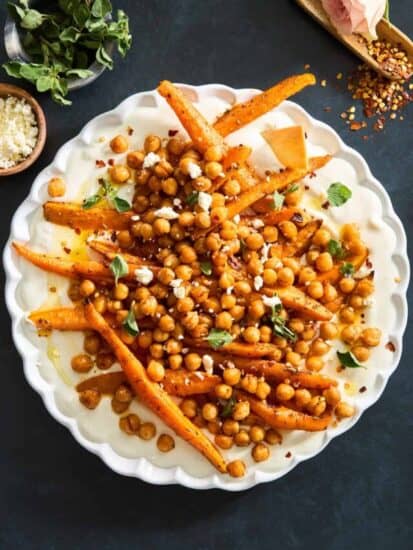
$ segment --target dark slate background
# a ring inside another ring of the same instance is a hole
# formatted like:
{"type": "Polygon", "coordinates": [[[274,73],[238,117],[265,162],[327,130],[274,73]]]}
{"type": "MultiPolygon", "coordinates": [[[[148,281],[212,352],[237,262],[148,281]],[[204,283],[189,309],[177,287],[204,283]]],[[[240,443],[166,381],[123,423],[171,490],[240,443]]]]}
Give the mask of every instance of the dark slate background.
{"type": "MultiPolygon", "coordinates": [[[[411,491],[412,487],[412,341],[407,341],[401,365],[390,381],[380,401],[366,413],[356,427],[329,446],[319,457],[302,464],[280,481],[262,485],[244,493],[196,492],[178,487],[157,487],[113,474],[100,460],[76,444],[69,432],[50,417],[39,398],[25,382],[20,358],[12,345],[8,313],[2,307],[0,357],[2,378],[0,405],[0,547],[5,549],[128,548],[266,549],[275,547],[344,550],[351,548],[412,549],[411,491]]],[[[0,181],[1,247],[8,237],[11,215],[28,193],[36,173],[51,161],[59,146],[76,134],[91,117],[112,108],[131,93],[154,88],[161,78],[196,84],[218,82],[237,87],[266,87],[285,76],[301,71],[307,62],[319,77],[328,79],[330,86],[308,89],[297,99],[311,114],[333,126],[348,143],[364,154],[374,173],[386,187],[411,239],[413,235],[412,146],[412,111],[406,111],[404,122],[389,124],[383,132],[364,142],[358,133],[350,133],[338,114],[353,103],[343,88],[337,89],[336,72],[348,73],[358,63],[352,55],[313,22],[292,1],[282,0],[128,0],[113,0],[130,14],[134,45],[126,60],[119,60],[113,73],[107,72],[93,85],[74,94],[72,108],[61,108],[42,95],[41,102],[48,118],[48,141],[41,159],[26,173],[0,181]]],[[[392,2],[392,21],[413,35],[413,17],[410,1],[392,2]]],[[[0,24],[5,17],[5,1],[0,2],[0,24]]],[[[0,49],[0,62],[6,58],[0,49]]]]}

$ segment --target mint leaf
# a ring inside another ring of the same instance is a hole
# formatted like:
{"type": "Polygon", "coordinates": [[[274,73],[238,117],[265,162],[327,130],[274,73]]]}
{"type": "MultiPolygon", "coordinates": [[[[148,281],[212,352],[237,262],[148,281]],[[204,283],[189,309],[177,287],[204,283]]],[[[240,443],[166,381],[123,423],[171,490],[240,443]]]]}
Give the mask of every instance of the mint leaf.
{"type": "Polygon", "coordinates": [[[186,197],[185,201],[188,205],[192,207],[196,205],[198,202],[199,196],[199,192],[197,191],[193,191],[186,197]]]}
{"type": "Polygon", "coordinates": [[[30,9],[26,11],[24,16],[21,20],[20,24],[23,29],[31,30],[36,29],[41,26],[45,17],[38,11],[34,9],[30,9]]]}
{"type": "Polygon", "coordinates": [[[294,192],[298,190],[299,189],[299,185],[297,184],[292,184],[284,191],[284,195],[286,195],[294,192]]]}
{"type": "Polygon", "coordinates": [[[340,273],[346,277],[350,277],[354,274],[355,270],[355,268],[353,264],[349,262],[344,262],[340,267],[340,273]]]}
{"type": "Polygon", "coordinates": [[[341,365],[344,367],[349,368],[366,368],[366,367],[357,362],[353,355],[350,351],[345,352],[341,352],[337,351],[337,355],[341,365]]]}
{"type": "Polygon", "coordinates": [[[287,327],[284,319],[279,315],[283,305],[279,304],[271,307],[271,314],[269,318],[270,323],[272,326],[274,334],[293,342],[297,341],[297,336],[294,331],[287,327]]]}
{"type": "Polygon", "coordinates": [[[87,210],[91,208],[97,204],[103,199],[102,194],[98,192],[98,193],[95,194],[89,197],[84,199],[82,204],[82,208],[87,210]]]}
{"type": "Polygon", "coordinates": [[[122,325],[122,326],[126,332],[132,336],[137,336],[139,333],[139,329],[132,307],[129,311],[127,316],[125,320],[122,325]]]}
{"type": "Polygon", "coordinates": [[[277,211],[281,210],[282,207],[284,203],[285,197],[284,195],[276,191],[275,191],[272,196],[273,202],[272,209],[277,211]]]}
{"type": "Polygon", "coordinates": [[[212,265],[210,261],[204,261],[200,262],[200,268],[203,274],[209,276],[212,274],[212,265]]]}
{"type": "Polygon", "coordinates": [[[129,202],[124,199],[120,198],[122,197],[115,196],[112,201],[115,208],[117,212],[121,212],[120,213],[128,211],[132,208],[129,202]]]}
{"type": "Polygon", "coordinates": [[[330,185],[327,191],[328,200],[331,205],[335,207],[340,206],[344,204],[352,197],[352,193],[350,189],[341,183],[337,182],[330,185]]]}
{"type": "Polygon", "coordinates": [[[214,349],[217,349],[233,341],[233,337],[230,333],[225,330],[213,328],[210,331],[206,339],[211,347],[214,349]]]}
{"type": "Polygon", "coordinates": [[[345,249],[342,247],[341,243],[335,240],[331,239],[328,243],[327,245],[327,249],[331,256],[339,259],[343,259],[345,257],[346,253],[345,249]]]}
{"type": "Polygon", "coordinates": [[[220,400],[219,402],[222,408],[220,415],[223,418],[231,417],[236,403],[236,398],[232,397],[227,400],[220,400]]]}
{"type": "Polygon", "coordinates": [[[110,264],[110,268],[114,276],[115,280],[115,284],[117,284],[119,279],[120,278],[128,274],[129,270],[128,265],[124,259],[121,255],[116,255],[112,262],[110,264]]]}

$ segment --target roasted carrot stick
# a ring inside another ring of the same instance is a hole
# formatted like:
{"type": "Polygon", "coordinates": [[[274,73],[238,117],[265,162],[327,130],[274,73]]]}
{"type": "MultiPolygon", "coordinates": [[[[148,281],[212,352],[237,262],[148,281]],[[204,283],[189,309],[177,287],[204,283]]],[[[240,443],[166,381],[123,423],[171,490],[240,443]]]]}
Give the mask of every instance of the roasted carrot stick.
{"type": "Polygon", "coordinates": [[[226,473],[226,462],[218,450],[196,425],[186,418],[177,405],[159,385],[150,381],[142,364],[133,354],[106,322],[104,318],[96,311],[92,304],[86,304],[85,309],[86,317],[92,328],[97,331],[112,349],[116,356],[132,388],[141,401],[152,410],[172,429],[181,437],[200,452],[222,473],[226,473]]]}
{"type": "Polygon", "coordinates": [[[317,82],[313,74],[308,73],[289,77],[267,90],[255,96],[244,103],[234,105],[231,109],[226,112],[215,122],[214,127],[222,136],[226,136],[249,123],[278,106],[282,101],[293,95],[309,85],[313,85],[317,82]]]}
{"type": "Polygon", "coordinates": [[[119,386],[127,381],[124,371],[116,371],[97,375],[87,379],[77,384],[76,389],[79,393],[88,390],[93,389],[98,391],[102,394],[113,395],[119,386]]]}
{"type": "Polygon", "coordinates": [[[103,255],[107,260],[112,261],[117,254],[120,254],[127,263],[132,267],[137,268],[140,266],[144,266],[148,267],[155,273],[159,272],[160,267],[137,256],[124,251],[114,244],[107,241],[92,240],[87,243],[90,248],[103,255]]]}
{"type": "MultiPolygon", "coordinates": [[[[276,292],[284,307],[292,309],[300,312],[308,318],[320,321],[327,321],[331,319],[332,315],[330,311],[316,300],[309,297],[303,291],[293,286],[288,287],[277,287],[276,292]]],[[[264,293],[270,296],[274,294],[274,290],[264,288],[264,293]]]]}
{"type": "Polygon", "coordinates": [[[358,255],[354,255],[345,259],[344,261],[339,264],[334,266],[331,270],[325,272],[318,275],[318,280],[325,282],[335,283],[339,281],[343,276],[340,270],[341,266],[345,263],[351,263],[354,267],[356,271],[361,267],[366,260],[368,256],[368,250],[366,247],[365,253],[358,255]]]}
{"type": "MultiPolygon", "coordinates": [[[[278,352],[278,348],[275,345],[267,343],[247,344],[248,343],[231,342],[221,347],[220,351],[238,356],[255,358],[264,357],[272,357],[278,352]]],[[[183,340],[187,346],[191,348],[209,350],[211,348],[207,340],[186,338],[183,340]]]]}
{"type": "Polygon", "coordinates": [[[157,89],[161,96],[163,96],[173,110],[183,126],[188,133],[196,148],[203,153],[210,147],[215,146],[219,147],[223,152],[226,148],[224,141],[222,137],[206,120],[186,97],[182,91],[176,87],[169,81],[164,80],[159,85],[157,89]]]}
{"type": "Polygon", "coordinates": [[[253,187],[241,193],[234,201],[227,205],[227,219],[232,219],[235,215],[239,214],[267,195],[283,189],[289,185],[304,178],[307,174],[321,168],[332,158],[329,154],[324,156],[311,158],[309,161],[310,168],[308,173],[305,169],[290,169],[288,168],[281,172],[277,173],[258,183],[253,187]]]}
{"type": "Polygon", "coordinates": [[[251,411],[261,418],[270,426],[277,429],[298,430],[310,431],[310,432],[326,430],[331,421],[331,414],[326,414],[321,417],[314,417],[301,412],[290,409],[283,406],[271,406],[244,392],[237,390],[237,396],[243,400],[247,400],[250,404],[251,411]]]}
{"type": "Polygon", "coordinates": [[[322,220],[313,220],[305,225],[303,228],[298,231],[297,237],[294,242],[284,246],[283,249],[283,256],[295,256],[299,257],[307,251],[311,244],[311,240],[315,233],[320,228],[322,224],[322,220]]]}
{"type": "Polygon", "coordinates": [[[43,330],[79,331],[88,330],[90,325],[86,318],[83,307],[63,307],[49,310],[34,311],[29,315],[29,319],[38,329],[43,330]]]}
{"type": "Polygon", "coordinates": [[[88,278],[102,282],[108,282],[113,281],[113,276],[109,268],[98,262],[92,260],[82,261],[74,261],[64,258],[56,257],[52,257],[46,254],[38,253],[33,251],[19,243],[13,242],[13,246],[17,253],[34,265],[46,271],[55,273],[70,278],[80,278],[78,277],[88,278]]]}
{"type": "Polygon", "coordinates": [[[78,229],[84,229],[99,230],[106,229],[121,230],[128,229],[134,212],[129,212],[119,213],[113,209],[96,207],[89,210],[85,210],[79,205],[70,203],[58,202],[46,202],[43,206],[44,216],[46,220],[56,224],[78,229]]]}
{"type": "Polygon", "coordinates": [[[267,381],[276,382],[282,382],[287,379],[294,384],[299,384],[300,386],[312,389],[325,389],[337,385],[337,381],[321,374],[310,371],[301,371],[297,369],[272,360],[251,360],[251,358],[240,357],[218,352],[211,352],[210,354],[214,360],[215,364],[225,363],[225,361],[229,361],[246,373],[256,374],[265,377],[267,381]]]}

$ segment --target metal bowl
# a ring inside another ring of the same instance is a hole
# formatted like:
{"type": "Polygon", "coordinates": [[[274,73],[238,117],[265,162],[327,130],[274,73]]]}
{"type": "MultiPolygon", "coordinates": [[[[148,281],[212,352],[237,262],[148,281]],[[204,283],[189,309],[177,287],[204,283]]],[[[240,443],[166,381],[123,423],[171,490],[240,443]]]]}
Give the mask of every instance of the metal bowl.
{"type": "MultiPolygon", "coordinates": [[[[7,16],[4,31],[4,43],[6,52],[10,60],[18,60],[28,62],[30,62],[30,58],[24,49],[18,27],[15,21],[9,16],[7,16]]],[[[68,80],[68,90],[74,90],[79,89],[92,83],[105,71],[106,67],[95,61],[88,68],[93,74],[88,77],[83,79],[79,78],[73,78],[68,80]]],[[[115,45],[114,41],[109,41],[105,43],[105,49],[112,55],[115,45]]]]}

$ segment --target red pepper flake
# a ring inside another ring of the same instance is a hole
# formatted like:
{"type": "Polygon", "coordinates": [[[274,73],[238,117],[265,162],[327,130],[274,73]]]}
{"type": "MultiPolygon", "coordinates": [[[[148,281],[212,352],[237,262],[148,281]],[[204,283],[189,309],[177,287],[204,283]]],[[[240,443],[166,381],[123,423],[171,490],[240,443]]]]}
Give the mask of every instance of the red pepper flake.
{"type": "Polygon", "coordinates": [[[127,131],[127,132],[129,136],[133,135],[134,131],[134,129],[130,126],[128,126],[127,131]]]}
{"type": "Polygon", "coordinates": [[[115,162],[116,161],[112,158],[111,157],[108,161],[108,164],[111,166],[113,166],[115,162]]]}
{"type": "Polygon", "coordinates": [[[306,185],[304,187],[305,190],[309,190],[310,188],[310,186],[306,185]]]}
{"type": "Polygon", "coordinates": [[[168,136],[170,137],[174,137],[178,132],[178,130],[170,129],[168,131],[168,136]]]}
{"type": "Polygon", "coordinates": [[[81,229],[79,228],[75,228],[74,230],[77,235],[80,235],[81,233],[81,229]]]}
{"type": "Polygon", "coordinates": [[[66,254],[70,254],[71,253],[71,249],[68,247],[63,247],[63,249],[66,254]]]}
{"type": "Polygon", "coordinates": [[[56,293],[57,289],[55,286],[51,286],[50,288],[49,286],[49,291],[52,293],[56,293]]]}
{"type": "Polygon", "coordinates": [[[309,178],[311,179],[315,177],[316,177],[316,173],[314,172],[310,172],[309,174],[309,178]]]}
{"type": "Polygon", "coordinates": [[[286,458],[290,458],[292,455],[293,454],[289,451],[290,452],[287,452],[285,456],[286,458]]]}
{"type": "Polygon", "coordinates": [[[330,205],[329,201],[324,202],[321,206],[322,208],[327,210],[330,206],[330,205]]]}
{"type": "Polygon", "coordinates": [[[371,262],[370,258],[367,258],[365,262],[367,268],[369,268],[369,269],[373,267],[373,263],[371,262]]]}
{"type": "Polygon", "coordinates": [[[385,348],[392,352],[395,352],[396,350],[395,345],[390,341],[386,344],[385,348]]]}
{"type": "Polygon", "coordinates": [[[364,393],[367,389],[367,387],[366,386],[362,386],[361,388],[360,386],[359,393],[364,393]]]}
{"type": "Polygon", "coordinates": [[[114,230],[111,234],[111,237],[110,238],[112,242],[116,242],[117,238],[116,230],[115,232],[114,230]]]}
{"type": "Polygon", "coordinates": [[[350,124],[350,130],[353,131],[358,131],[363,128],[363,123],[358,121],[352,121],[350,124]]]}
{"type": "Polygon", "coordinates": [[[102,168],[107,165],[106,164],[105,161],[101,160],[96,160],[96,167],[98,168],[102,168]]]}

